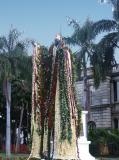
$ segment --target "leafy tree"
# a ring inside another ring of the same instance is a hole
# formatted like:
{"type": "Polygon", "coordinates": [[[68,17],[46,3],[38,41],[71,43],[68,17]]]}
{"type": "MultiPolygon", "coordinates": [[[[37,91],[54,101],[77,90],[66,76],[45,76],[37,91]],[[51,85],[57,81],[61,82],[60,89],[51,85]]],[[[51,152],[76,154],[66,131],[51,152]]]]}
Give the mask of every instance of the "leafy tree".
{"type": "MultiPolygon", "coordinates": [[[[14,126],[14,130],[16,130],[16,128],[18,128],[18,132],[16,141],[13,143],[16,143],[16,152],[20,151],[19,150],[20,135],[21,131],[22,128],[26,127],[27,131],[27,134],[30,129],[30,125],[28,125],[28,118],[30,121],[31,105],[31,82],[29,85],[29,82],[26,82],[22,80],[16,80],[12,81],[12,109],[13,107],[12,114],[13,112],[12,117],[12,119],[14,119],[16,123],[16,126],[14,126]]],[[[32,73],[31,74],[32,76],[32,73]]]]}
{"type": "Polygon", "coordinates": [[[6,112],[7,116],[6,129],[6,155],[9,159],[11,153],[10,148],[11,136],[11,132],[10,128],[11,128],[10,122],[10,118],[11,100],[11,80],[20,77],[18,78],[25,78],[24,74],[25,76],[29,75],[29,73],[31,66],[31,59],[29,59],[29,58],[26,51],[26,46],[24,42],[20,41],[19,40],[20,33],[15,29],[11,29],[9,32],[8,36],[5,37],[5,36],[0,37],[0,69],[1,67],[0,74],[1,80],[3,83],[4,93],[6,101],[6,112]],[[23,74],[23,77],[22,76],[23,74]]]}

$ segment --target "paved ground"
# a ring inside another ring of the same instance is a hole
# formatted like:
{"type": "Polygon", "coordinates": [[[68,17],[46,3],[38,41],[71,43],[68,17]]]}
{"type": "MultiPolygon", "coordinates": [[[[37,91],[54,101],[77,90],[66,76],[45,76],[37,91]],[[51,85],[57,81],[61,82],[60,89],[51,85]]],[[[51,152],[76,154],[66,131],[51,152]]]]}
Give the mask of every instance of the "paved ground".
{"type": "Polygon", "coordinates": [[[119,160],[119,158],[99,158],[96,160],[119,160]]]}

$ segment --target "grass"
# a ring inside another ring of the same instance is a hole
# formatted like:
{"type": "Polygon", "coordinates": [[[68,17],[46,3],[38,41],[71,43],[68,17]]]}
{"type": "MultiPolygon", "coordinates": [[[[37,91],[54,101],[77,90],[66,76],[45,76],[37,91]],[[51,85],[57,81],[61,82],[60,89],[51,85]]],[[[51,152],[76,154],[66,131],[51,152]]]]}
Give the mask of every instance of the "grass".
{"type": "MultiPolygon", "coordinates": [[[[27,159],[29,155],[27,154],[11,154],[11,156],[10,160],[26,160],[27,159]]],[[[6,160],[6,156],[5,153],[0,153],[0,160],[6,160]]]]}

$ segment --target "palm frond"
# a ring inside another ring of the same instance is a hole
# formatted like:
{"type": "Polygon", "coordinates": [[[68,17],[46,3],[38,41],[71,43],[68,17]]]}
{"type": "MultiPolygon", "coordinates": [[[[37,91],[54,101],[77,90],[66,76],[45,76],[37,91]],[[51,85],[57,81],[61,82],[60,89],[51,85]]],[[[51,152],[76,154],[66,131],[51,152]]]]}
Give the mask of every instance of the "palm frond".
{"type": "Polygon", "coordinates": [[[114,5],[116,7],[118,0],[110,0],[113,6],[114,5]]]}
{"type": "Polygon", "coordinates": [[[9,32],[7,40],[7,45],[8,43],[7,47],[8,45],[8,51],[9,53],[14,50],[14,47],[15,49],[17,42],[18,44],[20,33],[20,31],[19,33],[17,29],[11,29],[9,32]]]}
{"type": "Polygon", "coordinates": [[[119,6],[117,7],[118,9],[115,10],[114,8],[113,14],[113,18],[116,19],[114,20],[118,22],[119,21],[119,6]]]}
{"type": "Polygon", "coordinates": [[[114,46],[113,45],[109,45],[109,42],[105,40],[106,41],[101,41],[99,44],[95,45],[94,53],[91,58],[90,61],[91,59],[91,64],[93,72],[94,78],[94,82],[96,87],[98,87],[100,84],[100,82],[105,80],[106,78],[106,76],[110,76],[112,69],[112,68],[115,64],[116,60],[115,62],[114,52],[115,54],[114,50],[114,46]]]}
{"type": "Polygon", "coordinates": [[[7,37],[0,37],[0,68],[3,68],[0,71],[0,77],[4,77],[5,78],[6,76],[10,78],[10,79],[13,78],[13,80],[16,76],[16,78],[20,77],[22,79],[26,79],[31,81],[32,65],[32,61],[30,56],[28,56],[26,46],[24,42],[25,41],[19,41],[20,32],[19,32],[15,29],[11,29],[7,37]]]}
{"type": "Polygon", "coordinates": [[[63,41],[67,44],[71,45],[75,45],[76,43],[74,38],[70,37],[63,37],[63,41]]]}
{"type": "MultiPolygon", "coordinates": [[[[91,42],[95,37],[95,35],[93,29],[93,23],[94,25],[93,21],[92,21],[88,19],[87,19],[83,26],[78,28],[75,28],[74,26],[74,31],[72,35],[70,36],[72,37],[65,38],[66,42],[69,44],[83,46],[87,43],[87,44],[91,42]]],[[[79,24],[75,21],[72,22],[78,25],[79,24]]]]}
{"type": "Polygon", "coordinates": [[[119,9],[119,1],[117,0],[111,0],[111,2],[113,6],[114,10],[118,11],[119,9]]]}
{"type": "Polygon", "coordinates": [[[112,20],[101,20],[99,21],[94,23],[93,26],[93,30],[95,34],[96,35],[100,34],[102,32],[109,32],[117,29],[118,23],[117,25],[116,21],[112,20]]]}
{"type": "Polygon", "coordinates": [[[80,25],[78,21],[77,23],[77,20],[71,19],[69,16],[68,19],[68,23],[71,27],[72,25],[75,30],[79,30],[80,29],[80,25]]]}
{"type": "Polygon", "coordinates": [[[31,83],[32,75],[32,57],[30,56],[23,56],[19,57],[16,57],[13,62],[14,62],[13,65],[13,66],[16,65],[15,74],[15,76],[19,77],[20,79],[30,81],[31,83]]]}
{"type": "Polygon", "coordinates": [[[1,38],[0,36],[0,53],[4,53],[8,52],[8,45],[6,37],[2,36],[1,38]]]}
{"type": "Polygon", "coordinates": [[[108,33],[108,34],[104,36],[98,44],[98,46],[103,46],[105,48],[106,47],[110,47],[108,46],[112,47],[110,46],[115,47],[117,47],[117,42],[119,41],[118,32],[111,32],[113,33],[108,33]]]}

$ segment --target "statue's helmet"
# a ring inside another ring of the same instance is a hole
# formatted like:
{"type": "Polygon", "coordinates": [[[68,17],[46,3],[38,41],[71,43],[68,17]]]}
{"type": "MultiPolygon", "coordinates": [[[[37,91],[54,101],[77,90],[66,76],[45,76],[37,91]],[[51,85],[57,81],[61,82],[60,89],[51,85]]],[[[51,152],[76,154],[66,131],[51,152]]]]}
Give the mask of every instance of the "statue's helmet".
{"type": "Polygon", "coordinates": [[[58,46],[62,44],[62,38],[61,34],[56,34],[55,41],[55,46],[58,46]]]}
{"type": "Polygon", "coordinates": [[[61,41],[62,39],[61,33],[60,35],[59,33],[57,34],[56,35],[55,39],[61,41]]]}

